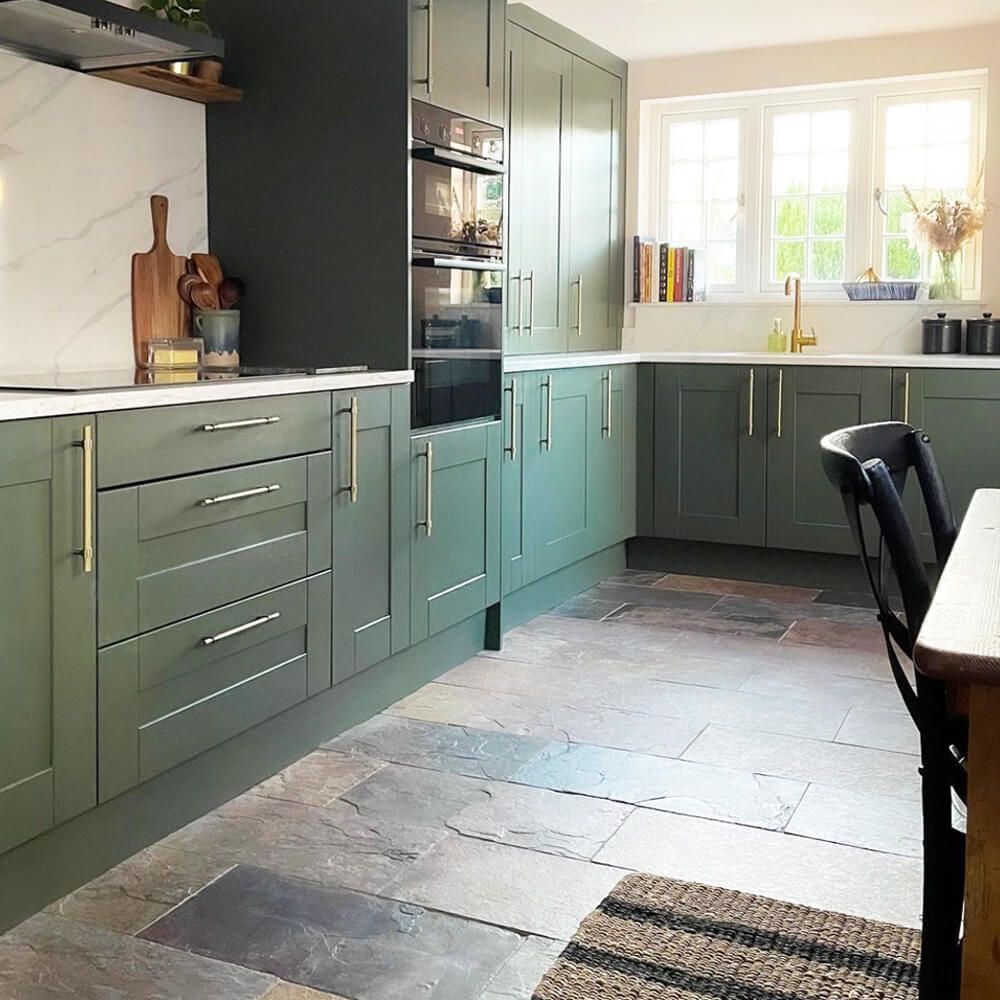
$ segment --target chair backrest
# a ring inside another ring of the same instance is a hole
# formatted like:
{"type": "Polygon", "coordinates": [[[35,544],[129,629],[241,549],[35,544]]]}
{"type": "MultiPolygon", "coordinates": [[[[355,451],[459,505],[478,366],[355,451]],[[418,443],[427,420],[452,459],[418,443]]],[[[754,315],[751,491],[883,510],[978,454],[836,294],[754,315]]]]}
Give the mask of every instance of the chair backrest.
{"type": "Polygon", "coordinates": [[[905,423],[887,422],[846,428],[827,435],[821,440],[821,453],[827,476],[843,497],[848,518],[885,625],[909,656],[930,603],[931,589],[916,537],[901,498],[911,469],[916,477],[933,538],[938,567],[942,569],[950,554],[957,532],[950,502],[926,433],[905,423]],[[899,620],[887,615],[886,568],[881,556],[877,578],[872,569],[863,529],[861,515],[863,507],[870,507],[875,515],[903,603],[906,618],[905,637],[899,620]]]}

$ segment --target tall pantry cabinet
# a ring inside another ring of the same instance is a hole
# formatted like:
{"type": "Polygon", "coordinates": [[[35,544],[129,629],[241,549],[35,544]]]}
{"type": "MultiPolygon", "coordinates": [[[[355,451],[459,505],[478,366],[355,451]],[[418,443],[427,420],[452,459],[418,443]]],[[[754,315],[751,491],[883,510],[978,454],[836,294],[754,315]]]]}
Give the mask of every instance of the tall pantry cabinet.
{"type": "Polygon", "coordinates": [[[508,41],[509,130],[508,293],[507,354],[535,354],[616,349],[619,345],[623,299],[624,238],[623,227],[623,107],[626,67],[623,62],[519,4],[509,8],[508,41]]]}

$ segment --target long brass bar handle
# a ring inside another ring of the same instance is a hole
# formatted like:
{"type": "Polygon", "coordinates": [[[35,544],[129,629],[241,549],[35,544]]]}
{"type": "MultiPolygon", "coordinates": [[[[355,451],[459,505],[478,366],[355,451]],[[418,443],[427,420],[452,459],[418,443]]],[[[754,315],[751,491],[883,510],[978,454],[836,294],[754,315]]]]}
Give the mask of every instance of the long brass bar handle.
{"type": "Polygon", "coordinates": [[[220,504],[252,498],[278,492],[281,488],[280,484],[272,484],[270,485],[203,499],[199,501],[199,506],[208,507],[220,504]]]}
{"type": "Polygon", "coordinates": [[[781,440],[783,432],[783,369],[779,369],[778,374],[778,388],[777,411],[777,438],[781,440]]]}
{"type": "Polygon", "coordinates": [[[275,612],[211,636],[204,637],[201,641],[203,646],[210,646],[227,639],[261,627],[282,617],[280,612],[275,612]]]}
{"type": "Polygon", "coordinates": [[[753,438],[754,432],[754,408],[755,386],[755,369],[751,368],[749,374],[749,395],[748,418],[748,436],[753,438]]]}
{"type": "Polygon", "coordinates": [[[85,574],[93,574],[95,559],[94,530],[94,438],[92,425],[83,426],[80,444],[82,458],[82,547],[78,554],[82,557],[82,569],[85,574]]]}
{"type": "Polygon", "coordinates": [[[512,461],[516,461],[517,455],[517,379],[512,379],[510,385],[505,388],[504,392],[510,395],[510,444],[504,448],[504,452],[509,456],[512,461]]]}
{"type": "Polygon", "coordinates": [[[909,424],[910,404],[910,399],[911,377],[910,372],[906,372],[904,378],[904,402],[903,423],[909,424]]]}
{"type": "Polygon", "coordinates": [[[510,290],[512,293],[515,282],[518,286],[518,295],[516,312],[512,301],[509,310],[509,314],[514,320],[511,326],[511,331],[516,333],[520,338],[522,331],[521,320],[523,293],[523,272],[519,271],[510,277],[509,282],[510,290]]]}
{"type": "Polygon", "coordinates": [[[583,275],[579,274],[573,283],[577,288],[577,315],[575,327],[576,333],[578,337],[583,337],[583,275]]]}
{"type": "Polygon", "coordinates": [[[425,499],[425,519],[417,522],[417,527],[425,527],[426,537],[431,537],[433,532],[433,443],[429,441],[422,457],[426,460],[425,499]]]}
{"type": "Polygon", "coordinates": [[[432,94],[433,86],[433,0],[426,0],[426,2],[417,6],[416,10],[426,12],[427,20],[426,53],[426,77],[418,78],[415,82],[424,85],[428,96],[432,94]]]}
{"type": "Polygon", "coordinates": [[[358,503],[359,481],[358,429],[359,425],[359,404],[357,396],[352,396],[350,408],[351,436],[350,469],[350,502],[354,504],[358,503]]]}
{"type": "Polygon", "coordinates": [[[522,281],[529,284],[528,305],[528,320],[524,327],[529,337],[532,337],[534,332],[534,270],[528,272],[528,275],[522,281]]]}
{"type": "Polygon", "coordinates": [[[607,436],[609,440],[613,438],[613,369],[609,369],[607,375],[607,392],[608,396],[607,401],[607,436]]]}
{"type": "Polygon", "coordinates": [[[266,417],[254,418],[217,423],[203,424],[199,430],[210,433],[220,431],[249,428],[277,424],[281,422],[281,417],[275,415],[266,417]]]}
{"type": "Polygon", "coordinates": [[[553,422],[553,389],[554,381],[552,375],[548,375],[545,382],[547,403],[546,416],[546,436],[541,442],[545,447],[545,451],[551,451],[552,444],[553,422]]]}

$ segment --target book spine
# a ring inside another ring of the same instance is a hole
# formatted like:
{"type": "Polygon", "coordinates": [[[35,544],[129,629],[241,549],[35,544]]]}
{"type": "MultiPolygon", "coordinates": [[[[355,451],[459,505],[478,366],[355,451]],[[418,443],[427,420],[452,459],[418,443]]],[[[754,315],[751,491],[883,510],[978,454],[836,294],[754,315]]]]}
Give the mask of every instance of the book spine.
{"type": "Polygon", "coordinates": [[[658,302],[667,302],[667,277],[669,248],[668,244],[664,243],[659,245],[658,276],[658,302]]]}
{"type": "Polygon", "coordinates": [[[684,301],[683,286],[683,278],[687,251],[686,248],[678,248],[674,276],[674,302],[680,302],[684,301]]]}
{"type": "Polygon", "coordinates": [[[640,258],[641,244],[641,239],[637,234],[633,239],[633,273],[632,278],[633,282],[632,301],[636,303],[640,302],[641,296],[641,262],[640,258]]]}
{"type": "Polygon", "coordinates": [[[697,251],[692,250],[689,256],[686,279],[686,301],[690,302],[694,302],[694,282],[695,260],[697,251]]]}
{"type": "Polygon", "coordinates": [[[673,302],[674,298],[673,294],[674,288],[674,275],[676,252],[676,248],[669,248],[667,255],[667,276],[666,280],[667,302],[673,302]]]}

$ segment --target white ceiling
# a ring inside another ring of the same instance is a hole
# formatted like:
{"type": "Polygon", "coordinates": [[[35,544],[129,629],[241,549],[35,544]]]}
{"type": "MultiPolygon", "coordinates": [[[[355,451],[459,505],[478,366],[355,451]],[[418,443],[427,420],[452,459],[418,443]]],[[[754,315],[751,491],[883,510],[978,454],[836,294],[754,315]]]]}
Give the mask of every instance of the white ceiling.
{"type": "Polygon", "coordinates": [[[961,0],[957,3],[940,0],[730,0],[525,0],[529,5],[630,61],[663,56],[860,37],[917,32],[1000,20],[999,0],[961,0]]]}

